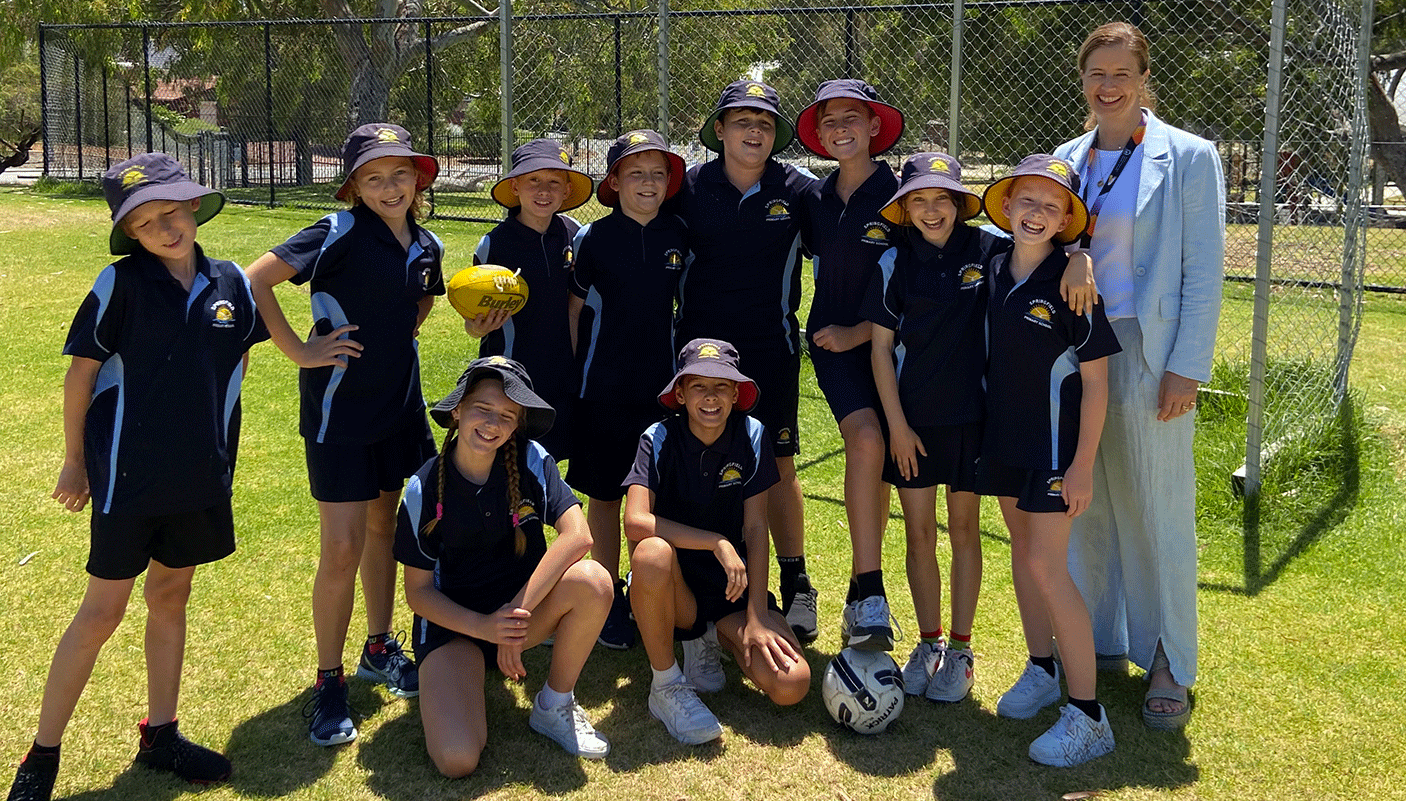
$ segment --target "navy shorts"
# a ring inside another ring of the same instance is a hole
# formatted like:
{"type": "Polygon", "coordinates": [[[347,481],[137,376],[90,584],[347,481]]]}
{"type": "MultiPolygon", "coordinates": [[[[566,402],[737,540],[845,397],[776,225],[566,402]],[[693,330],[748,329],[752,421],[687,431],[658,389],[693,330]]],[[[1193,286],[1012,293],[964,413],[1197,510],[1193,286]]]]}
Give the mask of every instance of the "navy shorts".
{"type": "Polygon", "coordinates": [[[497,670],[497,644],[472,637],[436,624],[416,614],[413,619],[413,625],[411,641],[412,650],[417,664],[422,662],[430,653],[456,639],[464,638],[479,648],[483,653],[486,671],[497,670]]]}
{"type": "Polygon", "coordinates": [[[569,486],[591,498],[604,501],[617,501],[624,497],[626,490],[622,485],[634,464],[642,434],[649,426],[665,418],[665,410],[655,401],[638,404],[626,404],[603,401],[581,400],[577,407],[573,452],[565,478],[569,486]]]}
{"type": "Polygon", "coordinates": [[[134,578],[146,570],[151,559],[169,568],[184,568],[217,561],[233,553],[235,548],[231,501],[227,498],[206,509],[162,515],[128,515],[93,512],[90,521],[90,552],[86,570],[93,577],[109,580],[124,580],[134,578]]]}
{"type": "MultiPolygon", "coordinates": [[[[735,612],[745,612],[749,593],[745,592],[737,601],[728,601],[723,594],[694,595],[698,613],[693,626],[688,628],[674,628],[674,641],[692,640],[705,635],[708,623],[714,623],[735,612]]],[[[780,608],[773,593],[767,592],[767,608],[780,613],[780,608]]]]}
{"type": "Polygon", "coordinates": [[[1015,498],[1017,509],[1032,513],[1067,513],[1068,507],[1061,495],[1064,475],[1064,470],[1044,470],[1016,467],[993,462],[989,459],[981,459],[978,480],[984,495],[1015,498]]]}
{"type": "Polygon", "coordinates": [[[917,474],[911,479],[905,480],[898,471],[897,465],[890,454],[886,459],[882,475],[883,480],[899,488],[925,488],[943,485],[956,492],[979,492],[978,466],[983,434],[983,422],[977,422],[948,426],[921,426],[914,429],[928,455],[917,454],[917,474]]]}
{"type": "Polygon", "coordinates": [[[437,453],[423,412],[409,420],[395,432],[378,442],[367,444],[317,443],[305,438],[305,451],[311,494],[316,500],[324,502],[357,502],[375,500],[383,492],[396,492],[402,489],[406,479],[437,453]]]}
{"type": "Polygon", "coordinates": [[[847,351],[833,352],[810,343],[808,347],[817,382],[837,424],[851,414],[865,408],[880,409],[880,403],[872,371],[870,342],[847,351]]]}
{"type": "Polygon", "coordinates": [[[741,372],[757,384],[759,391],[757,405],[747,413],[762,423],[772,437],[774,457],[791,457],[800,453],[798,420],[800,355],[784,352],[767,352],[762,348],[754,346],[738,346],[741,372]]]}

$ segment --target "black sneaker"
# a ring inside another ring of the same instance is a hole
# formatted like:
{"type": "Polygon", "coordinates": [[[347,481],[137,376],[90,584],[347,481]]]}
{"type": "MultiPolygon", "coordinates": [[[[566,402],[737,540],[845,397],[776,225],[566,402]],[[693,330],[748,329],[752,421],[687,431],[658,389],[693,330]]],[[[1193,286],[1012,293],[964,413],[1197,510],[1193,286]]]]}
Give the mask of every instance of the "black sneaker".
{"type": "Polygon", "coordinates": [[[631,607],[626,595],[624,582],[616,581],[614,591],[614,596],[609,613],[598,639],[599,644],[610,649],[625,650],[634,646],[636,639],[635,627],[630,616],[631,607]]]}
{"type": "Polygon", "coordinates": [[[303,715],[309,722],[309,736],[312,742],[321,746],[331,746],[350,742],[356,739],[358,732],[352,720],[346,684],[339,679],[328,679],[314,689],[313,695],[304,707],[303,715]]]}
{"type": "Polygon", "coordinates": [[[144,718],[139,725],[141,735],[139,749],[135,762],[155,769],[169,771],[189,782],[200,784],[209,784],[226,780],[231,772],[231,763],[225,756],[188,740],[178,730],[176,722],[150,730],[144,718]]]}
{"type": "Polygon", "coordinates": [[[8,801],[50,801],[59,766],[59,755],[35,754],[31,752],[27,754],[20,764],[8,796],[8,801]]]}
{"type": "Polygon", "coordinates": [[[801,643],[812,643],[818,638],[818,593],[812,586],[808,574],[802,572],[796,576],[795,594],[783,611],[784,617],[801,643]]]}
{"type": "Polygon", "coordinates": [[[355,677],[384,684],[392,694],[406,698],[415,697],[419,695],[418,670],[413,660],[404,653],[398,639],[394,636],[387,636],[384,642],[384,650],[373,653],[369,642],[364,645],[355,677]]]}

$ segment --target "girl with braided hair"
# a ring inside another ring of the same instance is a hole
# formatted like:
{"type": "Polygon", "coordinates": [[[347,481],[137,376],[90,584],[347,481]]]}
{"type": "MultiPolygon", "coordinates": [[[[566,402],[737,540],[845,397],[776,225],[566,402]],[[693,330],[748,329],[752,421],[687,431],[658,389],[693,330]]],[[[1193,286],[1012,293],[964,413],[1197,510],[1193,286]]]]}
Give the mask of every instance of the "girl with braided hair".
{"type": "Polygon", "coordinates": [[[529,725],[575,755],[601,759],[610,747],[574,700],[573,688],[605,620],[613,598],[612,577],[595,561],[582,561],[592,542],[579,502],[562,480],[552,457],[534,440],[550,429],[556,412],[536,394],[523,366],[512,360],[497,356],[474,360],[459,379],[456,389],[429,411],[432,418],[447,431],[439,454],[425,463],[408,484],[399,512],[394,552],[403,569],[407,602],[415,614],[412,644],[420,669],[422,721],[429,755],[441,773],[454,779],[474,771],[488,736],[483,685],[488,664],[515,681],[526,677],[521,652],[554,636],[555,640],[549,672],[533,703],[529,725]],[[544,521],[558,531],[550,547],[544,536],[544,521]]]}

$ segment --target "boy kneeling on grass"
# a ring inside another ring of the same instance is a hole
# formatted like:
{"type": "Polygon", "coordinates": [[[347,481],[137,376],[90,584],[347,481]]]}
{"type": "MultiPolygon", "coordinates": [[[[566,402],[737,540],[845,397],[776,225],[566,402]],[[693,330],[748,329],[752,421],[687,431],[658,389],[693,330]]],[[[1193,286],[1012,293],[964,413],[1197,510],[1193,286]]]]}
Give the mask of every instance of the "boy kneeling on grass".
{"type": "Polygon", "coordinates": [[[113,166],[103,177],[104,192],[112,212],[111,253],[126,256],[103,270],[78,310],[63,351],[73,359],[64,381],[64,460],[53,497],[75,513],[92,501],[89,580],[81,606],[56,648],[46,684],[35,741],[19,767],[9,798],[13,801],[48,801],[57,775],[61,739],[102,648],[122,619],[136,578],[144,572],[149,716],[141,721],[137,762],[201,784],[226,780],[232,764],[221,754],[186,740],[177,729],[176,710],[186,633],[186,610],[195,566],[224,558],[234,552],[231,489],[240,418],[239,393],[251,345],[269,338],[241,269],[231,262],[207,258],[195,241],[197,228],[221,210],[224,196],[190,180],[179,163],[163,153],[146,153],[113,166]]]}
{"type": "Polygon", "coordinates": [[[800,643],[767,588],[768,574],[767,490],[779,480],[765,427],[745,413],[757,403],[757,385],[739,371],[737,349],[722,340],[694,339],[680,351],[680,370],[658,398],[674,415],[643,432],[635,465],[626,480],[625,532],[635,546],[629,597],[653,673],[648,709],[677,740],[690,745],[716,740],[724,733],[718,719],[699,701],[696,691],[719,691],[726,681],[719,658],[720,645],[727,648],[745,674],[777,705],[798,704],[810,687],[810,669],[800,653],[800,643]],[[683,640],[683,667],[676,662],[672,640],[683,640]]]}

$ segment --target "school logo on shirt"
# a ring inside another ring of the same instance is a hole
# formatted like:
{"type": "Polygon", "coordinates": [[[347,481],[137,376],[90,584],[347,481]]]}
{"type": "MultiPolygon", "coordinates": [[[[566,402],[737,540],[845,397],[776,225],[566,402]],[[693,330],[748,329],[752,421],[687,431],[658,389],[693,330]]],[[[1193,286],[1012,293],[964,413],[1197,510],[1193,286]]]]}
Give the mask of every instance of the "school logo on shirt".
{"type": "Polygon", "coordinates": [[[672,248],[665,251],[664,256],[665,268],[672,271],[682,270],[685,262],[682,252],[678,249],[672,248]]]}
{"type": "Polygon", "coordinates": [[[720,479],[718,484],[718,488],[724,488],[739,485],[742,480],[742,469],[740,464],[734,462],[730,462],[723,467],[720,473],[720,479]]]}
{"type": "Polygon", "coordinates": [[[791,429],[787,427],[788,428],[780,428],[777,433],[777,439],[778,443],[790,443],[792,436],[791,429]]]}
{"type": "Polygon", "coordinates": [[[234,328],[236,322],[234,306],[230,301],[222,299],[213,303],[210,308],[213,316],[212,327],[224,329],[234,328]]]}
{"type": "Polygon", "coordinates": [[[562,263],[565,270],[572,270],[574,267],[574,252],[571,245],[567,245],[563,250],[562,255],[562,263]]]}
{"type": "Polygon", "coordinates": [[[139,167],[131,167],[123,172],[121,177],[122,187],[126,191],[148,180],[143,170],[139,167]]]}
{"type": "Polygon", "coordinates": [[[528,500],[523,500],[520,504],[517,511],[518,523],[521,524],[537,518],[537,513],[535,508],[528,500]]]}
{"type": "Polygon", "coordinates": [[[791,215],[788,202],[782,198],[770,201],[767,205],[767,212],[766,221],[776,221],[789,220],[791,215]]]}
{"type": "Polygon", "coordinates": [[[960,273],[960,289],[965,290],[969,290],[979,288],[984,280],[984,274],[982,265],[974,263],[964,266],[960,273]]]}
{"type": "Polygon", "coordinates": [[[1031,301],[1028,309],[1025,315],[1025,319],[1046,328],[1052,328],[1051,322],[1054,316],[1054,308],[1052,304],[1043,300],[1037,299],[1031,301]]]}
{"type": "Polygon", "coordinates": [[[874,221],[866,224],[861,239],[862,242],[887,246],[889,243],[888,239],[890,230],[889,224],[885,222],[874,221]]]}
{"type": "Polygon", "coordinates": [[[1050,497],[1059,497],[1062,495],[1063,483],[1063,476],[1055,476],[1047,480],[1047,487],[1046,494],[1050,497]]]}
{"type": "Polygon", "coordinates": [[[422,290],[428,292],[431,286],[434,269],[432,265],[427,265],[420,270],[420,284],[422,290]]]}

